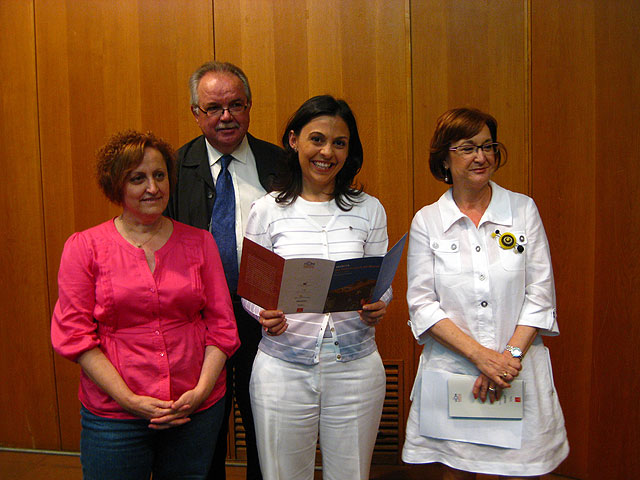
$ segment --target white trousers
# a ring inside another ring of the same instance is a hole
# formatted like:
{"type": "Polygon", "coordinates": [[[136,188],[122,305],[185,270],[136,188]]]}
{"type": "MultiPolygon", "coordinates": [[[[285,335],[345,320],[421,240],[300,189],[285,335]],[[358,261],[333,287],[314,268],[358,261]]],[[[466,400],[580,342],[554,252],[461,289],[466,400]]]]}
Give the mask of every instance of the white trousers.
{"type": "Polygon", "coordinates": [[[337,362],[332,339],[323,341],[319,365],[306,365],[287,362],[271,356],[259,350],[254,362],[250,385],[251,402],[254,418],[260,463],[264,480],[313,480],[316,446],[319,434],[324,480],[364,480],[369,478],[369,472],[386,390],[386,381],[383,363],[377,351],[363,358],[347,362],[337,362]]]}

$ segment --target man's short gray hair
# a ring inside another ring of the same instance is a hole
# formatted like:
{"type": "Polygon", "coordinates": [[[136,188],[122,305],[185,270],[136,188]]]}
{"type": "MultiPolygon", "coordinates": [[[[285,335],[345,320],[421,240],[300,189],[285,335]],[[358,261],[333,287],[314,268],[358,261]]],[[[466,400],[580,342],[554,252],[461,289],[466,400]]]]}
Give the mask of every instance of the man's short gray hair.
{"type": "Polygon", "coordinates": [[[232,63],[226,62],[211,61],[203,64],[191,75],[189,82],[191,101],[191,105],[195,107],[199,105],[199,101],[197,89],[200,81],[208,72],[223,72],[230,73],[238,77],[241,80],[249,105],[252,99],[250,86],[247,77],[241,69],[232,63]]]}

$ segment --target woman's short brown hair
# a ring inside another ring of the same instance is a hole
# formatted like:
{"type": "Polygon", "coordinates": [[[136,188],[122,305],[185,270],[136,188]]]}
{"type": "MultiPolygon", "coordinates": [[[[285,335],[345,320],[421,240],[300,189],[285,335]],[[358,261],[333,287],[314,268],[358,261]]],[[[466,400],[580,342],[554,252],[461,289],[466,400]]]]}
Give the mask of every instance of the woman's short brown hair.
{"type": "MultiPolygon", "coordinates": [[[[486,124],[489,129],[493,143],[497,141],[497,122],[494,117],[477,109],[471,108],[456,108],[448,111],[441,115],[437,121],[436,128],[431,141],[429,163],[431,172],[435,178],[448,184],[452,184],[452,179],[447,173],[445,163],[450,153],[449,147],[458,140],[471,138],[479,133],[486,124]]],[[[496,170],[506,161],[507,151],[501,143],[496,156],[496,170]]]]}
{"type": "Polygon", "coordinates": [[[160,152],[165,161],[171,190],[175,182],[175,155],[171,146],[163,140],[157,137],[150,131],[144,133],[133,130],[126,130],[115,134],[109,138],[106,144],[98,150],[97,155],[96,174],[99,186],[107,198],[112,202],[118,205],[122,204],[124,185],[129,174],[142,162],[145,148],[153,148],[160,152]]]}

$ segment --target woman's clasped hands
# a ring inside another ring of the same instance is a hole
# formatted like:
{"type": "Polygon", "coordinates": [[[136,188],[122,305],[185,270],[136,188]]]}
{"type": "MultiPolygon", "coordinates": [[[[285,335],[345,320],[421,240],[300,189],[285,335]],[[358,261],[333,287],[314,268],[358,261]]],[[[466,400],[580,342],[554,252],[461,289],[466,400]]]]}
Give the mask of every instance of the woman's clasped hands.
{"type": "Polygon", "coordinates": [[[188,423],[190,420],[189,415],[195,411],[206,398],[208,395],[199,394],[196,389],[191,389],[182,394],[178,400],[174,401],[169,400],[167,401],[147,396],[135,395],[133,397],[124,408],[135,415],[150,420],[149,428],[156,430],[164,430],[188,423]]]}
{"type": "Polygon", "coordinates": [[[472,391],[475,398],[480,398],[483,403],[488,397],[491,403],[501,398],[502,390],[511,387],[511,383],[518,375],[522,367],[520,360],[515,358],[507,351],[500,353],[490,349],[482,347],[472,359],[478,369],[482,372],[476,380],[472,391]]]}

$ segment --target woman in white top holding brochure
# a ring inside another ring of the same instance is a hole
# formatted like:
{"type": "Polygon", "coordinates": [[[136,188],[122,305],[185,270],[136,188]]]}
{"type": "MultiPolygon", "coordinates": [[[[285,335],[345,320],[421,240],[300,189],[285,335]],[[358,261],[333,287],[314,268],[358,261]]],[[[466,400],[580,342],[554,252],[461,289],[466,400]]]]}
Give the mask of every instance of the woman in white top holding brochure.
{"type": "Polygon", "coordinates": [[[408,299],[411,329],[417,341],[424,346],[414,388],[402,459],[408,463],[442,463],[444,479],[475,479],[475,472],[517,478],[538,476],[554,470],[569,452],[563,416],[553,383],[549,354],[540,335],[557,335],[555,292],[549,247],[539,214],[532,198],[503,189],[489,179],[505,159],[506,151],[497,140],[497,122],[493,117],[477,110],[462,108],[448,111],[439,118],[431,144],[430,169],[435,178],[453,186],[437,202],[421,209],[412,222],[408,255],[408,299]],[[510,388],[515,379],[524,381],[524,407],[522,419],[450,418],[447,385],[453,374],[467,375],[471,382],[465,398],[479,398],[492,404],[500,399],[521,402],[522,397],[509,397],[510,388]]]}
{"type": "MultiPolygon", "coordinates": [[[[243,299],[244,307],[263,325],[263,337],[253,367],[250,387],[261,467],[265,480],[313,480],[316,445],[320,435],[324,479],[367,479],[385,394],[385,371],[376,346],[373,326],[383,318],[392,293],[390,288],[379,301],[363,305],[361,310],[328,314],[310,313],[284,314],[280,311],[268,310],[243,299]]],[[[285,258],[322,258],[336,260],[386,255],[388,243],[385,211],[379,201],[354,187],[354,178],[362,166],[363,152],[354,116],[346,102],[324,94],[307,100],[289,120],[282,141],[287,154],[287,164],[276,192],[257,200],[252,207],[246,231],[246,237],[285,258]]]]}

